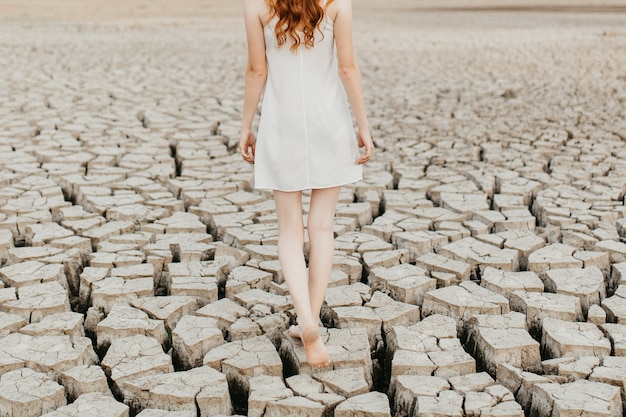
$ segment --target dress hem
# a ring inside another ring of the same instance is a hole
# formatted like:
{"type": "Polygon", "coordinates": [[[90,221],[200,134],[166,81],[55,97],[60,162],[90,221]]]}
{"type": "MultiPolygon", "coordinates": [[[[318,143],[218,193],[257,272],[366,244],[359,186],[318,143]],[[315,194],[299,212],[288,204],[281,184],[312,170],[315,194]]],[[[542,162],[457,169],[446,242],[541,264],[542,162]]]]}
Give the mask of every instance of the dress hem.
{"type": "Polygon", "coordinates": [[[255,184],[253,188],[259,190],[270,190],[275,191],[273,190],[284,192],[293,192],[309,190],[318,189],[323,189],[336,187],[343,186],[357,182],[363,179],[363,176],[360,176],[359,178],[329,185],[314,186],[310,186],[290,189],[284,189],[267,186],[257,185],[255,184]]]}

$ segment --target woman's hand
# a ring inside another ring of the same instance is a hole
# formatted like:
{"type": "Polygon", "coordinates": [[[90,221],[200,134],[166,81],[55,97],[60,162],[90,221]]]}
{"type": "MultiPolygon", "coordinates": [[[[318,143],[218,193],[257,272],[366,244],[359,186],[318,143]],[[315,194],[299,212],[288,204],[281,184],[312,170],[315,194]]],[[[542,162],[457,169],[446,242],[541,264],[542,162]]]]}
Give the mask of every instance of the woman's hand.
{"type": "Polygon", "coordinates": [[[370,132],[367,130],[359,130],[358,135],[358,144],[359,148],[365,148],[365,152],[360,157],[357,162],[359,164],[363,164],[367,162],[371,159],[373,152],[374,147],[370,132]]]}
{"type": "Polygon", "coordinates": [[[254,134],[249,130],[242,130],[240,135],[239,148],[241,154],[244,160],[249,163],[254,164],[255,152],[255,144],[256,140],[254,134]]]}

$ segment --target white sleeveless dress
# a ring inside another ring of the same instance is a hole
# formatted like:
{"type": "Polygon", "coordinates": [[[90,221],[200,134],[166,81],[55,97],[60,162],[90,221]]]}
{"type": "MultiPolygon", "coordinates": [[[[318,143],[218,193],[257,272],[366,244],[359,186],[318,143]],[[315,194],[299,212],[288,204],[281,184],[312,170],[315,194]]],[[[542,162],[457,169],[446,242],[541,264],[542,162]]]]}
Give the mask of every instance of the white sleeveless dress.
{"type": "Polygon", "coordinates": [[[274,29],[279,18],[275,17],[264,29],[268,74],[262,105],[261,117],[257,135],[254,172],[254,188],[290,191],[333,187],[355,182],[362,178],[362,166],[356,163],[359,153],[346,94],[338,75],[333,26],[333,21],[326,16],[320,26],[323,36],[316,30],[314,48],[305,48],[302,43],[295,53],[291,51],[291,39],[279,48],[274,29]]]}

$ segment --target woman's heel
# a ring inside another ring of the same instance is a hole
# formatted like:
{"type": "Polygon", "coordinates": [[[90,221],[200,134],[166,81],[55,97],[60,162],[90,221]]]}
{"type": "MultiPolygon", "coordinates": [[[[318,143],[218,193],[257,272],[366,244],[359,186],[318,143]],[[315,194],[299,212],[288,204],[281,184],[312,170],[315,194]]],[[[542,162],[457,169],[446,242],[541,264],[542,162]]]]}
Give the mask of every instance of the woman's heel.
{"type": "Polygon", "coordinates": [[[311,367],[318,368],[328,367],[331,363],[328,352],[320,337],[318,327],[314,324],[310,323],[300,328],[302,337],[301,337],[304,347],[307,359],[307,361],[311,367]]]}

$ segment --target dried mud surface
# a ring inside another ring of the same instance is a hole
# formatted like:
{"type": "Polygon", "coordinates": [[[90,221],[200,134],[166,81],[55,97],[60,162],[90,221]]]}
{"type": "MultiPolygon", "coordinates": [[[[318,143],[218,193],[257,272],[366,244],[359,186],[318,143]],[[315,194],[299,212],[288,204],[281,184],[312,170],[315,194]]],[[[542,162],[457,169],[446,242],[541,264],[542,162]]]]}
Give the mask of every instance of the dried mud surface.
{"type": "Polygon", "coordinates": [[[253,190],[252,168],[236,154],[246,52],[240,1],[0,0],[0,329],[0,416],[78,416],[88,412],[95,416],[348,415],[396,416],[447,415],[484,416],[621,415],[626,365],[626,205],[626,6],[623,1],[355,0],[355,42],[376,149],[363,181],[343,188],[335,222],[335,266],[321,321],[334,366],[319,373],[305,365],[302,346],[285,333],[295,317],[277,259],[275,209],[270,194],[253,190]]]}

